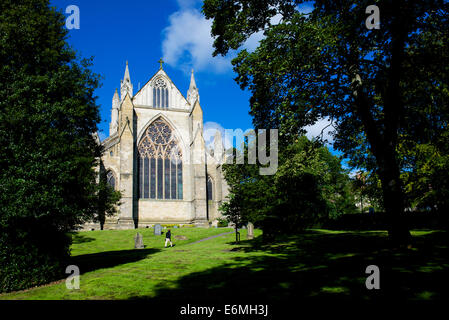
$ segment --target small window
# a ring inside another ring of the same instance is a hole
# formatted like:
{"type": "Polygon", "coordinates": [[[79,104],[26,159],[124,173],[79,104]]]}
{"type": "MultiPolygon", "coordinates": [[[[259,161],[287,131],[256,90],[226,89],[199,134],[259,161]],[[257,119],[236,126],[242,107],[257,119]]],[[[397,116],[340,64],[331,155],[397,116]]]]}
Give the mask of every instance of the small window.
{"type": "Polygon", "coordinates": [[[209,176],[207,176],[207,199],[208,201],[213,200],[213,181],[211,177],[209,176]]]}
{"type": "Polygon", "coordinates": [[[116,180],[114,175],[112,171],[108,171],[107,174],[107,182],[110,187],[115,190],[116,180]]]}
{"type": "Polygon", "coordinates": [[[168,98],[169,98],[168,93],[168,89],[167,85],[163,79],[160,78],[155,81],[153,89],[153,107],[156,108],[168,108],[169,103],[168,98]]]}

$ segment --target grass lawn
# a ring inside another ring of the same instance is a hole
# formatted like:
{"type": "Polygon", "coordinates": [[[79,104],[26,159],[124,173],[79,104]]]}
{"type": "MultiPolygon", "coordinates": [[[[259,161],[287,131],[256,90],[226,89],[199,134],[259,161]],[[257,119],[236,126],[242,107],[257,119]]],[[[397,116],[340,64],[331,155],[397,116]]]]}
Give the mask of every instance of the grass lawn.
{"type": "Polygon", "coordinates": [[[153,236],[153,229],[140,229],[146,249],[133,250],[135,230],[118,230],[81,232],[73,235],[74,241],[72,248],[73,263],[81,269],[80,290],[67,290],[64,279],[58,283],[24,291],[0,295],[0,299],[140,299],[206,301],[216,302],[233,301],[250,297],[259,301],[279,302],[293,298],[332,298],[373,300],[384,299],[448,299],[449,295],[447,291],[449,259],[448,233],[441,231],[413,231],[415,244],[412,249],[396,250],[389,249],[385,231],[353,232],[349,231],[309,230],[302,235],[287,236],[274,244],[262,244],[259,230],[255,229],[256,239],[250,241],[246,240],[246,230],[242,230],[240,245],[233,244],[236,235],[230,234],[202,242],[192,243],[197,240],[233,230],[226,228],[212,229],[192,228],[171,229],[173,236],[184,235],[188,240],[174,240],[175,248],[164,248],[164,236],[153,236]],[[372,263],[380,268],[380,290],[367,290],[365,286],[365,268],[372,263]]]}

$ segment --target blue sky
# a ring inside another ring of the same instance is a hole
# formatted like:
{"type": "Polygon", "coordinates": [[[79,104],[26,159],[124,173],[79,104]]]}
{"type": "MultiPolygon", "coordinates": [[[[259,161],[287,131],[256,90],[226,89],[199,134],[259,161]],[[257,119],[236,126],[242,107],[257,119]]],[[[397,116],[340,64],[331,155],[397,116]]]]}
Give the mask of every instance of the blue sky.
{"type": "Polygon", "coordinates": [[[158,60],[162,57],[166,61],[164,69],[185,96],[189,85],[191,67],[195,70],[196,83],[199,88],[201,105],[204,112],[204,122],[217,122],[224,128],[239,128],[246,129],[252,127],[251,118],[248,114],[249,108],[249,93],[241,90],[233,80],[235,76],[230,62],[231,57],[212,58],[212,39],[210,35],[210,21],[206,21],[200,12],[201,2],[193,1],[177,1],[173,0],[159,1],[74,0],[54,0],[50,3],[65,13],[66,6],[77,5],[80,10],[80,29],[70,29],[68,42],[84,57],[94,56],[93,71],[103,76],[102,85],[96,92],[98,99],[102,121],[99,125],[100,135],[103,139],[108,135],[109,127],[111,103],[115,88],[119,88],[127,59],[129,64],[130,74],[135,93],[144,85],[159,68],[158,60]]]}
{"type": "MultiPolygon", "coordinates": [[[[117,0],[52,0],[51,4],[56,7],[68,17],[70,13],[65,13],[68,6],[77,5],[80,11],[80,29],[70,29],[68,41],[82,57],[94,57],[92,70],[103,76],[102,85],[96,92],[102,121],[99,125],[99,133],[101,140],[108,137],[112,96],[116,88],[120,88],[120,81],[123,77],[126,61],[129,63],[130,75],[135,94],[159,68],[158,60],[162,57],[165,61],[164,69],[185,97],[189,85],[191,68],[195,69],[195,76],[200,95],[200,100],[204,115],[205,128],[234,129],[240,128],[244,131],[252,127],[252,120],[249,114],[249,92],[241,90],[233,79],[237,75],[232,71],[231,59],[235,53],[222,57],[212,57],[213,47],[213,40],[210,34],[211,21],[206,20],[201,13],[202,0],[131,0],[127,1],[117,0]]],[[[264,35],[260,32],[249,38],[244,47],[250,51],[255,49],[264,35]]],[[[318,135],[327,122],[324,120],[309,129],[309,136],[318,135]]],[[[301,11],[310,11],[312,5],[308,3],[302,5],[301,11]]],[[[279,17],[274,17],[271,22],[275,24],[279,17]]]]}

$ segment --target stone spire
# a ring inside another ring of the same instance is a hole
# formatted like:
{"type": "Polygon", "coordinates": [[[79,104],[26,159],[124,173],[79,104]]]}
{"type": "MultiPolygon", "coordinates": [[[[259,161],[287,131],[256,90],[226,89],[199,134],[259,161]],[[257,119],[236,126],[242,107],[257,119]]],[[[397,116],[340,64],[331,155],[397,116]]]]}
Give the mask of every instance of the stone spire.
{"type": "Polygon", "coordinates": [[[197,99],[199,102],[199,91],[196,85],[195,79],[194,76],[194,72],[192,68],[191,72],[191,76],[190,85],[187,94],[187,100],[192,107],[196,101],[197,99]]]}
{"type": "Polygon", "coordinates": [[[119,111],[120,101],[117,89],[116,89],[112,100],[111,119],[109,135],[111,136],[112,135],[117,131],[118,125],[118,119],[119,111]]]}
{"type": "Polygon", "coordinates": [[[121,100],[123,100],[127,92],[129,94],[132,99],[133,93],[133,87],[130,78],[129,70],[128,65],[128,61],[126,61],[126,66],[123,80],[121,80],[121,100]]]}
{"type": "Polygon", "coordinates": [[[120,102],[117,88],[116,87],[115,92],[113,96],[112,103],[112,107],[113,109],[117,109],[118,111],[120,102]]]}

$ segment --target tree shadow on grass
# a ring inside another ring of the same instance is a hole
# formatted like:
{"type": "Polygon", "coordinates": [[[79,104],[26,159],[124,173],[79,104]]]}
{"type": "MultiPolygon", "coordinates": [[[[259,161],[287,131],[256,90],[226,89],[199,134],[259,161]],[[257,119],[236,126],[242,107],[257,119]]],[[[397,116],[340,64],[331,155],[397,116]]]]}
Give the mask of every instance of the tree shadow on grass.
{"type": "Polygon", "coordinates": [[[77,244],[91,242],[95,240],[95,238],[90,237],[78,232],[72,232],[71,234],[70,232],[72,239],[72,244],[77,244]]]}
{"type": "Polygon", "coordinates": [[[108,268],[114,267],[118,265],[134,262],[144,259],[150,255],[162,251],[159,249],[150,248],[152,249],[138,249],[126,250],[103,252],[91,254],[87,254],[71,257],[71,263],[79,267],[81,273],[85,273],[99,269],[108,268]]]}
{"type": "MultiPolygon", "coordinates": [[[[391,248],[384,233],[354,232],[339,234],[330,234],[310,231],[303,234],[285,238],[281,241],[271,244],[262,244],[260,237],[250,241],[242,241],[240,245],[232,250],[244,253],[257,253],[252,255],[236,257],[229,263],[200,272],[192,273],[181,278],[173,284],[175,289],[169,288],[163,283],[157,289],[155,299],[186,301],[187,297],[189,302],[209,302],[214,303],[234,301],[248,301],[276,303],[307,298],[355,300],[390,301],[417,299],[448,299],[446,285],[449,281],[447,269],[449,265],[449,249],[446,232],[439,232],[423,236],[415,237],[414,249],[395,250],[391,248]],[[367,290],[365,283],[368,276],[365,272],[368,265],[377,265],[380,269],[380,290],[367,290]]],[[[137,300],[146,297],[132,297],[137,300]]]]}

